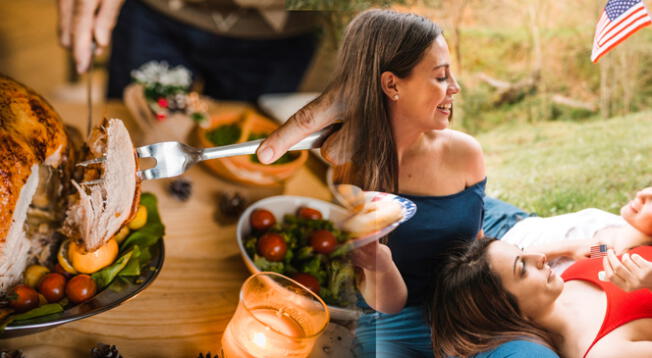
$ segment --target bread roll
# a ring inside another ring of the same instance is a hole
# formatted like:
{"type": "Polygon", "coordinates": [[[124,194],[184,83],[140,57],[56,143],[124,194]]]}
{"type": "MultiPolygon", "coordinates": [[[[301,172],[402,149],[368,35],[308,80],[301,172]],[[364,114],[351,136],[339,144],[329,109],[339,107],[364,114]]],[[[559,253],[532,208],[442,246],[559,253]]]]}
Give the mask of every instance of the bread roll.
{"type": "Polygon", "coordinates": [[[342,225],[342,228],[350,233],[354,237],[362,237],[377,231],[401,219],[403,214],[402,208],[400,204],[392,200],[382,200],[368,203],[367,202],[361,211],[345,221],[342,225]]]}

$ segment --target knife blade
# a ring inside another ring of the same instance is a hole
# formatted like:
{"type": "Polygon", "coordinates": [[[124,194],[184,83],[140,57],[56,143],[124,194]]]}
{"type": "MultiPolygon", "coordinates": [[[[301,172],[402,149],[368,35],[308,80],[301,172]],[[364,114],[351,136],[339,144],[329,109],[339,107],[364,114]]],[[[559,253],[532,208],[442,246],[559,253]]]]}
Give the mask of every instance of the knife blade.
{"type": "Polygon", "coordinates": [[[96,45],[94,40],[91,45],[91,56],[88,68],[86,75],[87,95],[87,132],[86,138],[88,139],[90,136],[91,130],[93,126],[93,118],[92,114],[93,110],[92,103],[93,99],[92,94],[92,75],[94,63],[94,58],[96,49],[96,45]]]}

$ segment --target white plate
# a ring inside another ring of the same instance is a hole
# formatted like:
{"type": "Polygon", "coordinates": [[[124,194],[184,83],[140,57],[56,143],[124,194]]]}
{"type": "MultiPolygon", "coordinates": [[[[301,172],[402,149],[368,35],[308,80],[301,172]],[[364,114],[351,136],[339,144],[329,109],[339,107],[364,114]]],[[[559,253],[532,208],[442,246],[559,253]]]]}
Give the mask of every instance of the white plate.
{"type": "MultiPolygon", "coordinates": [[[[252,211],[258,208],[264,208],[273,213],[277,220],[281,220],[285,214],[295,214],[297,209],[302,206],[306,206],[318,210],[322,213],[322,217],[331,221],[336,224],[343,221],[349,214],[345,209],[334,204],[313,198],[297,196],[282,195],[269,197],[261,200],[248,207],[239,218],[236,230],[237,240],[241,255],[247,267],[251,273],[256,273],[260,271],[246,252],[244,245],[244,239],[251,233],[250,218],[252,211]]],[[[328,306],[331,318],[338,320],[355,320],[360,316],[361,312],[357,310],[333,306],[328,306]]]]}
{"type": "Polygon", "coordinates": [[[375,232],[366,235],[362,237],[351,240],[352,248],[358,248],[364,246],[375,240],[378,240],[392,232],[395,229],[402,223],[410,219],[415,215],[417,208],[413,202],[405,198],[393,194],[381,192],[367,191],[365,194],[365,198],[367,202],[387,201],[393,201],[398,203],[402,209],[402,218],[383,228],[375,232]]]}
{"type": "MultiPolygon", "coordinates": [[[[399,220],[376,232],[369,234],[364,237],[358,238],[352,241],[353,248],[357,248],[379,239],[389,234],[402,223],[410,219],[415,215],[417,208],[413,202],[405,198],[393,194],[373,191],[368,191],[364,193],[366,201],[391,200],[396,201],[401,205],[403,213],[402,218],[399,220]]],[[[326,174],[326,181],[330,191],[334,193],[334,169],[330,166],[326,174]]],[[[334,194],[335,200],[338,201],[338,197],[334,194]]],[[[340,201],[339,205],[343,205],[340,201]]]]}

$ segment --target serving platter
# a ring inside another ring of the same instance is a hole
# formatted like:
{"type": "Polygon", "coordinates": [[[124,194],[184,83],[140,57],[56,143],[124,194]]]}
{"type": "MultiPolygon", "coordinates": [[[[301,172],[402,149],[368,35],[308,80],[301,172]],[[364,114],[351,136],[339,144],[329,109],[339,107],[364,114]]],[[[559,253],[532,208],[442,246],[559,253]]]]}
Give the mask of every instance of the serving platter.
{"type": "Polygon", "coordinates": [[[110,285],[86,302],[76,305],[61,312],[28,320],[19,321],[9,324],[0,334],[0,339],[22,336],[32,334],[59,326],[60,325],[72,322],[96,315],[114,308],[134,297],[152,283],[158,275],[163,265],[165,254],[163,238],[160,238],[157,243],[150,247],[152,256],[149,262],[142,271],[141,275],[119,284],[115,282],[110,285]]]}

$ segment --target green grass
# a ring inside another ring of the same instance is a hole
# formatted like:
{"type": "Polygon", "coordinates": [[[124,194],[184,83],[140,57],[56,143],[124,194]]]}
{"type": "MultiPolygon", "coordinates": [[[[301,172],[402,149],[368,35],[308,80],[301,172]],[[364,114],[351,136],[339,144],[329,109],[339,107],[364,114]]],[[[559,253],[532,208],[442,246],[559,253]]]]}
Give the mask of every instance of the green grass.
{"type": "Polygon", "coordinates": [[[477,136],[483,147],[486,159],[488,179],[487,194],[501,199],[542,216],[557,215],[590,207],[595,207],[615,213],[639,190],[652,184],[652,110],[621,117],[583,122],[556,121],[530,124],[505,125],[477,136]]]}

